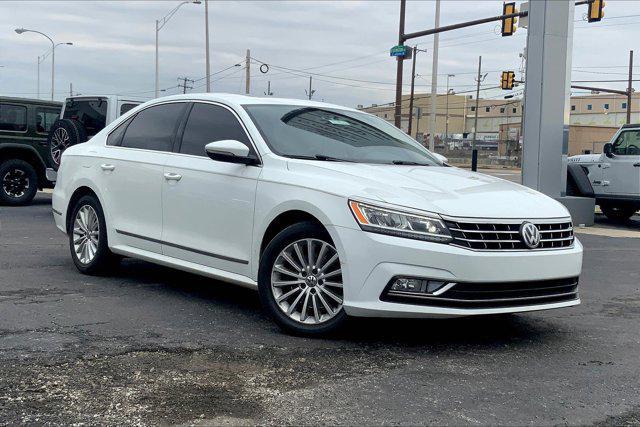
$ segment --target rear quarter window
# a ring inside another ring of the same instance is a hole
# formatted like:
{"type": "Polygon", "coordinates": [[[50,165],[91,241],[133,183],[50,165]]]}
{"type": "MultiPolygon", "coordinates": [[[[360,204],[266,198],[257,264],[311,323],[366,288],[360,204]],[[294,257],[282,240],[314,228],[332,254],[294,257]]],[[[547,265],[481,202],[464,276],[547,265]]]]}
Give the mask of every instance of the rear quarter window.
{"type": "Polygon", "coordinates": [[[27,108],[21,105],[9,104],[4,103],[0,105],[0,131],[19,132],[27,132],[27,108]]]}

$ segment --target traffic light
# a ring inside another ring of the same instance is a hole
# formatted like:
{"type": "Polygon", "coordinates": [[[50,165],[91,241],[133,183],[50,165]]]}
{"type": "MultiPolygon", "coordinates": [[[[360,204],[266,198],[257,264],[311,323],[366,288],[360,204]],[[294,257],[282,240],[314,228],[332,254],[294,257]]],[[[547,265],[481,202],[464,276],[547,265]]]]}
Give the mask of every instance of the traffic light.
{"type": "Polygon", "coordinates": [[[593,0],[589,3],[588,10],[588,22],[597,22],[601,20],[604,16],[604,12],[605,2],[604,0],[593,0]]]}
{"type": "Polygon", "coordinates": [[[501,89],[504,90],[512,90],[514,86],[515,76],[515,72],[513,71],[503,71],[501,75],[501,89]]]}
{"type": "MultiPolygon", "coordinates": [[[[502,36],[511,36],[516,32],[517,28],[517,17],[512,17],[508,18],[503,18],[502,21],[502,29],[501,27],[502,36]]],[[[515,2],[509,2],[503,4],[503,10],[502,15],[508,15],[518,13],[515,2]]]]}

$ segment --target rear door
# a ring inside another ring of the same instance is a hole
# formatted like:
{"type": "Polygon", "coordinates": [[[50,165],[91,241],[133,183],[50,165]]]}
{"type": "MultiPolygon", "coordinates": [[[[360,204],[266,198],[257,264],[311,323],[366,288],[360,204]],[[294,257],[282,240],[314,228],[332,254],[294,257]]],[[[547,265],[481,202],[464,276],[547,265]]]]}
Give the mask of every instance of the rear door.
{"type": "Polygon", "coordinates": [[[114,229],[116,243],[161,254],[162,216],[162,202],[163,168],[166,161],[170,157],[177,128],[187,104],[183,102],[172,102],[152,106],[143,110],[119,126],[110,133],[100,164],[106,209],[109,213],[110,228],[114,229]]]}
{"type": "Polygon", "coordinates": [[[163,254],[179,259],[247,276],[249,275],[255,196],[260,167],[229,163],[211,160],[205,153],[205,145],[216,140],[234,139],[246,144],[255,155],[255,151],[241,122],[231,109],[217,104],[196,102],[191,109],[175,154],[166,163],[164,168],[163,199],[164,221],[163,230],[163,254]]]}
{"type": "Polygon", "coordinates": [[[605,161],[603,165],[603,188],[604,194],[612,196],[618,195],[640,197],[640,129],[631,129],[621,131],[613,144],[613,152],[614,156],[610,158],[605,157],[605,161]]]}

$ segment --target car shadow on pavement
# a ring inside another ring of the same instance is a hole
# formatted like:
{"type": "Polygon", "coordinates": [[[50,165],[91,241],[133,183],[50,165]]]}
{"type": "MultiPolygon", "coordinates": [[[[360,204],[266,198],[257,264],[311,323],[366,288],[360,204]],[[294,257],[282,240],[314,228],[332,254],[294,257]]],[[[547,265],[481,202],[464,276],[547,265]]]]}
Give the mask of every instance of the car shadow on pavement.
{"type": "MultiPolygon", "coordinates": [[[[562,322],[535,314],[504,314],[497,315],[442,319],[398,319],[376,318],[351,318],[344,328],[333,334],[316,339],[331,345],[342,345],[375,348],[379,346],[396,346],[404,348],[429,346],[444,349],[450,346],[471,346],[475,348],[489,348],[499,346],[535,346],[561,339],[571,332],[562,327],[562,322]]],[[[144,287],[146,291],[159,292],[162,296],[180,299],[180,303],[201,302],[214,306],[208,312],[210,316],[232,316],[227,320],[245,329],[254,328],[273,337],[284,334],[268,317],[267,313],[262,309],[257,292],[253,290],[138,260],[126,259],[110,276],[125,282],[125,286],[144,287]]],[[[235,334],[233,329],[223,333],[235,334]]],[[[316,347],[324,344],[316,342],[316,347]]],[[[299,338],[305,341],[309,338],[299,338]]]]}

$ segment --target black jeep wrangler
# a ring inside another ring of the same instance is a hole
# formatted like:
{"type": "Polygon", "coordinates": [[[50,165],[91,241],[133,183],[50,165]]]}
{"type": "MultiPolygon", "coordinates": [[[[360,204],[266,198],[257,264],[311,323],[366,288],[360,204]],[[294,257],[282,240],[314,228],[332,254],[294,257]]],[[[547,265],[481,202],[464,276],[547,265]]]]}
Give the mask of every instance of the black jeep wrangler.
{"type": "Polygon", "coordinates": [[[49,131],[53,125],[60,117],[62,103],[58,102],[32,99],[0,97],[0,205],[24,205],[30,203],[38,189],[53,188],[53,183],[47,180],[45,174],[46,168],[52,167],[47,142],[49,131]]]}

